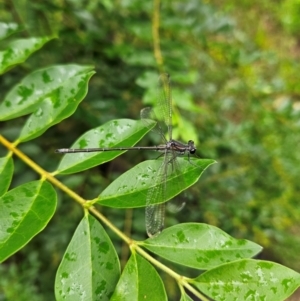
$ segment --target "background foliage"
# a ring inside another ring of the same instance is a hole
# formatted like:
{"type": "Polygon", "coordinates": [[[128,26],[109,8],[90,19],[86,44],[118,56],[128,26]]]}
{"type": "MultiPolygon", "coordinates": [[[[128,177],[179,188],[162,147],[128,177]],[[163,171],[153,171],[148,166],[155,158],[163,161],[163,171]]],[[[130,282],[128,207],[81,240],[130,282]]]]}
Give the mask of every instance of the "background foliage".
{"type": "MultiPolygon", "coordinates": [[[[208,169],[197,185],[190,189],[190,201],[180,214],[168,216],[167,225],[190,221],[203,222],[217,226],[237,238],[247,238],[265,247],[262,257],[280,262],[300,272],[299,205],[299,127],[300,103],[298,19],[299,1],[208,1],[190,0],[186,1],[161,1],[160,40],[165,70],[172,75],[174,101],[178,110],[175,115],[175,137],[185,141],[191,139],[197,140],[198,154],[203,158],[214,158],[219,162],[208,169]]],[[[153,52],[152,39],[153,2],[147,1],[58,1],[5,1],[0,4],[0,19],[6,22],[17,22],[20,26],[20,37],[49,35],[56,34],[58,38],[50,42],[23,64],[0,78],[1,91],[7,91],[30,71],[53,64],[73,63],[94,65],[97,73],[90,81],[88,95],[74,115],[48,131],[33,144],[22,146],[22,150],[46,169],[54,170],[61,158],[53,152],[56,148],[69,146],[85,131],[116,118],[138,118],[140,109],[153,100],[152,88],[157,78],[157,58],[153,52]]],[[[49,300],[53,300],[54,275],[67,244],[82,214],[82,209],[61,198],[58,209],[49,227],[22,250],[0,267],[0,285],[8,300],[49,300]]],[[[64,182],[87,198],[95,198],[111,180],[146,158],[153,158],[153,154],[132,154],[128,153],[107,164],[79,174],[61,178],[64,182]]],[[[13,187],[34,179],[38,176],[19,161],[14,168],[19,172],[14,178],[13,187]]],[[[132,211],[106,209],[106,213],[116,219],[116,226],[129,228],[132,211]]],[[[134,210],[131,230],[135,239],[143,238],[143,210],[134,210]]],[[[11,140],[16,137],[23,117],[18,122],[1,124],[1,133],[11,140]]],[[[142,143],[158,142],[149,135],[142,143]]],[[[126,259],[126,250],[119,244],[119,252],[126,259]]],[[[167,290],[172,293],[174,285],[170,279],[167,290]]]]}

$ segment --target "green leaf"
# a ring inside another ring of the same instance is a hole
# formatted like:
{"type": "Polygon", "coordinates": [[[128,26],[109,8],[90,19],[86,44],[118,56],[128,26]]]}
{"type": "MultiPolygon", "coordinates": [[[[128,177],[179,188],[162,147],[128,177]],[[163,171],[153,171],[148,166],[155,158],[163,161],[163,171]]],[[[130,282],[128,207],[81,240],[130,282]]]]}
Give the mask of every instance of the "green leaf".
{"type": "Polygon", "coordinates": [[[43,230],[53,215],[55,211],[57,199],[56,198],[56,193],[51,184],[45,181],[34,181],[22,185],[8,192],[0,198],[0,263],[19,250],[32,239],[35,235],[43,230]]]}
{"type": "Polygon", "coordinates": [[[180,301],[192,301],[194,300],[190,298],[192,297],[190,297],[185,293],[181,295],[180,301]]]}
{"type": "Polygon", "coordinates": [[[40,135],[50,127],[71,115],[75,110],[86,94],[88,82],[94,71],[90,71],[91,67],[86,66],[68,65],[66,66],[55,66],[40,70],[33,73],[28,76],[8,94],[4,101],[0,106],[0,118],[3,120],[9,119],[33,112],[33,114],[29,117],[20,134],[19,141],[27,141],[40,135]]]}
{"type": "MultiPolygon", "coordinates": [[[[70,148],[92,148],[115,147],[130,147],[134,145],[147,133],[154,127],[155,122],[147,121],[147,125],[143,120],[136,121],[128,119],[119,119],[110,121],[101,126],[87,132],[78,139],[70,148]]],[[[110,151],[106,152],[76,153],[65,154],[58,167],[58,173],[67,174],[79,172],[101,164],[111,160],[125,152],[126,151],[110,151]]]]}
{"type": "Polygon", "coordinates": [[[163,283],[160,277],[156,271],[151,264],[138,254],[132,254],[126,265],[113,295],[110,301],[122,301],[155,300],[161,300],[159,301],[167,300],[167,298],[163,283]]]}
{"type": "Polygon", "coordinates": [[[191,282],[199,289],[199,290],[215,300],[229,301],[234,300],[251,300],[280,301],[284,300],[293,293],[300,284],[300,274],[288,268],[276,263],[265,261],[246,259],[245,259],[234,262],[225,264],[208,271],[202,274],[191,282]]]}
{"type": "Polygon", "coordinates": [[[18,24],[16,23],[8,23],[0,22],[0,40],[2,40],[11,35],[21,30],[18,24]]]}
{"type": "Polygon", "coordinates": [[[11,156],[5,156],[7,157],[0,158],[0,196],[7,192],[8,189],[12,179],[14,167],[13,162],[13,158],[12,160],[11,156]]]}
{"type": "MultiPolygon", "coordinates": [[[[119,208],[125,208],[144,207],[146,204],[146,199],[148,190],[154,187],[158,184],[156,180],[157,173],[162,163],[162,159],[144,161],[123,174],[107,187],[98,197],[97,203],[105,206],[119,208]]],[[[187,158],[178,158],[179,167],[181,171],[180,176],[174,172],[168,175],[166,183],[166,193],[160,198],[153,200],[153,204],[162,203],[167,201],[197,182],[203,172],[207,167],[215,162],[214,160],[206,159],[191,159],[192,165],[187,158]]]]}
{"type": "Polygon", "coordinates": [[[88,81],[95,72],[85,70],[87,71],[79,72],[76,74],[72,73],[68,79],[60,87],[48,94],[37,110],[29,117],[19,136],[19,140],[24,142],[32,139],[42,134],[50,127],[68,117],[74,113],[77,107],[87,94],[88,86],[88,81]]]}
{"type": "Polygon", "coordinates": [[[52,115],[61,112],[69,115],[73,112],[64,112],[64,110],[71,111],[68,107],[71,106],[74,111],[78,104],[78,100],[73,98],[80,92],[83,93],[82,88],[93,73],[90,66],[68,65],[58,65],[49,67],[33,72],[27,76],[7,94],[4,100],[0,105],[0,120],[7,120],[16,118],[33,112],[38,117],[40,117],[39,121],[43,123],[43,118],[54,118],[52,115]],[[53,112],[43,112],[40,107],[42,102],[46,102],[43,107],[52,107],[53,112]],[[48,104],[53,101],[52,105],[48,104]]]}
{"type": "Polygon", "coordinates": [[[81,300],[109,300],[114,290],[120,275],[120,266],[116,251],[111,241],[105,231],[97,220],[92,216],[87,214],[82,220],[77,228],[58,269],[55,281],[55,290],[56,300],[72,301],[81,300]]]}
{"type": "Polygon", "coordinates": [[[239,259],[252,257],[259,253],[263,248],[253,242],[242,239],[235,239],[216,227],[205,224],[191,223],[186,223],[173,226],[162,231],[161,235],[145,240],[142,244],[143,246],[152,252],[164,258],[176,263],[198,269],[210,269],[221,264],[239,259]]]}
{"type": "Polygon", "coordinates": [[[37,38],[31,37],[33,38],[21,39],[13,41],[6,45],[5,50],[0,51],[0,74],[2,74],[12,67],[25,61],[31,54],[39,49],[46,43],[54,37],[45,37],[37,38]]]}
{"type": "Polygon", "coordinates": [[[172,98],[173,98],[176,105],[180,108],[184,110],[189,111],[195,113],[199,113],[203,112],[203,109],[199,106],[194,103],[192,94],[191,93],[189,90],[178,89],[174,88],[173,90],[172,88],[172,98]]]}

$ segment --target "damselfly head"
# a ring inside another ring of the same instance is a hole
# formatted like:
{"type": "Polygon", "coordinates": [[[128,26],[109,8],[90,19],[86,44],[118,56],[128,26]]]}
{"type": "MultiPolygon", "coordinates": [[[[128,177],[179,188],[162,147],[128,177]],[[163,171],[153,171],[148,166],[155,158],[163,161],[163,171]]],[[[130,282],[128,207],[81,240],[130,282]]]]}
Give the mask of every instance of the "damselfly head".
{"type": "Polygon", "coordinates": [[[189,149],[189,153],[191,154],[195,154],[196,150],[196,148],[194,144],[194,141],[190,140],[188,142],[189,149]]]}

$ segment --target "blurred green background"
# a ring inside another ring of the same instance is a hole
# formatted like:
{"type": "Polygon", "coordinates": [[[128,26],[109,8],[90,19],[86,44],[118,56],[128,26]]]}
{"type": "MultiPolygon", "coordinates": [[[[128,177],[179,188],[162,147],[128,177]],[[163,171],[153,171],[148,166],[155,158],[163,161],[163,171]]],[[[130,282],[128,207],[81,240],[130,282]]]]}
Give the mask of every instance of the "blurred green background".
{"type": "MultiPolygon", "coordinates": [[[[299,134],[300,124],[300,34],[300,0],[273,1],[202,1],[198,0],[166,1],[160,2],[160,43],[164,68],[172,77],[174,108],[174,137],[184,141],[195,139],[199,157],[216,159],[218,163],[208,169],[197,184],[189,190],[189,203],[176,215],[168,213],[167,226],[182,222],[202,222],[217,226],[236,238],[246,238],[263,246],[264,250],[260,258],[276,261],[300,272],[300,210],[299,206],[300,142],[299,134]]],[[[0,19],[4,22],[15,22],[23,27],[18,37],[24,37],[57,34],[58,38],[50,42],[25,62],[0,77],[1,99],[21,79],[30,72],[49,65],[72,63],[94,65],[97,73],[91,79],[87,96],[73,116],[48,130],[42,137],[20,146],[23,151],[47,170],[54,171],[60,159],[54,152],[55,148],[68,147],[83,133],[112,119],[125,118],[139,119],[140,109],[152,102],[159,70],[153,48],[153,22],[154,6],[152,1],[127,0],[121,1],[103,0],[5,1],[0,2],[0,19]]],[[[58,191],[59,203],[57,212],[47,228],[23,249],[0,266],[0,300],[54,300],[53,291],[55,272],[65,249],[82,215],[82,209],[58,191]]],[[[94,198],[117,176],[143,160],[157,157],[152,153],[126,153],[109,163],[79,174],[59,178],[67,185],[86,198],[94,198]]],[[[135,239],[145,239],[143,210],[124,211],[102,208],[105,214],[121,229],[129,229],[135,239]]],[[[14,160],[16,171],[12,187],[37,178],[36,174],[18,160],[14,160]]],[[[0,125],[1,134],[12,141],[17,135],[25,119],[20,118],[0,125]]],[[[178,300],[176,284],[163,274],[170,300],[178,300]]],[[[111,233],[112,240],[124,261],[128,255],[128,249],[111,233]]],[[[171,267],[187,276],[196,276],[197,272],[168,263],[171,267]]],[[[150,134],[139,144],[146,145],[157,143],[157,137],[150,134]]]]}

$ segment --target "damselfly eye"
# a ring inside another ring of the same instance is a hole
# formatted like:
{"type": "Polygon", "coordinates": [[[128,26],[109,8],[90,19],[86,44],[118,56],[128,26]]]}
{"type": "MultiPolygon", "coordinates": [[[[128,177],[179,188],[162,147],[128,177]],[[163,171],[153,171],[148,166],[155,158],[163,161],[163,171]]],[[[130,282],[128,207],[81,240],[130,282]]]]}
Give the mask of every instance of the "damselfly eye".
{"type": "Polygon", "coordinates": [[[196,150],[196,148],[192,149],[188,152],[190,152],[190,154],[195,154],[196,150]]]}

